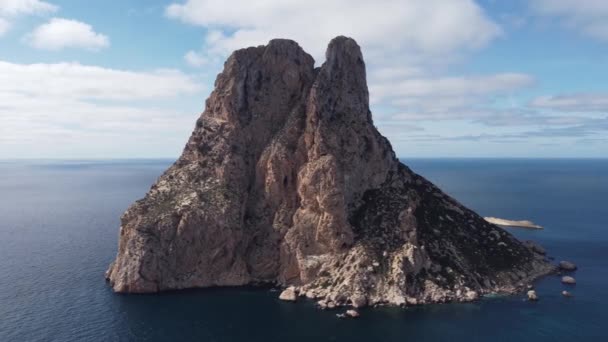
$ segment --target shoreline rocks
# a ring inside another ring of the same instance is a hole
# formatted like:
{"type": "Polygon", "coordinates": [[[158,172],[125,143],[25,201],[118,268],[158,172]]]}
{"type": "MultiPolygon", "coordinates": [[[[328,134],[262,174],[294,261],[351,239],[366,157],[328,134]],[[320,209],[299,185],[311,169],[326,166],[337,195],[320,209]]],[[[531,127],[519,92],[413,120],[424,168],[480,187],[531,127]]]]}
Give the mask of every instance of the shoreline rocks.
{"type": "Polygon", "coordinates": [[[360,295],[356,296],[355,296],[351,299],[352,305],[355,308],[361,308],[366,306],[367,304],[367,300],[364,296],[360,295]]]}
{"type": "Polygon", "coordinates": [[[464,297],[465,301],[474,301],[478,299],[479,298],[479,294],[477,292],[473,291],[467,291],[464,297]]]}
{"type": "Polygon", "coordinates": [[[525,243],[524,244],[530,248],[536,253],[544,256],[545,255],[547,254],[546,250],[543,247],[533,241],[527,240],[523,242],[525,243]]]}
{"type": "Polygon", "coordinates": [[[279,299],[284,301],[288,301],[295,302],[297,299],[297,295],[296,291],[294,287],[289,287],[281,292],[279,296],[279,299]]]}

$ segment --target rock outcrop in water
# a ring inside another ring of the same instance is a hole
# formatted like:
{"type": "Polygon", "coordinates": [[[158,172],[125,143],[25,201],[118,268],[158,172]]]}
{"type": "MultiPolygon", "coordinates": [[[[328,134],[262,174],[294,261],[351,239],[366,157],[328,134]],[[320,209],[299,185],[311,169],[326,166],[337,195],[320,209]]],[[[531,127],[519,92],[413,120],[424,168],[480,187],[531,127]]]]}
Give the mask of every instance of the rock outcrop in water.
{"type": "Polygon", "coordinates": [[[253,284],[271,282],[294,287],[296,293],[319,300],[329,306],[352,304],[359,306],[382,303],[398,305],[473,300],[482,294],[517,291],[521,285],[553,270],[543,257],[500,228],[487,222],[398,161],[388,141],[374,126],[369,108],[365,66],[359,46],[353,39],[338,37],[330,42],[323,66],[315,69],[313,58],[292,41],[277,39],[267,45],[238,50],[229,57],[201,116],[180,158],[156,182],[145,197],[132,205],[122,217],[118,256],[106,274],[115,292],[142,293],[188,288],[253,284]]]}

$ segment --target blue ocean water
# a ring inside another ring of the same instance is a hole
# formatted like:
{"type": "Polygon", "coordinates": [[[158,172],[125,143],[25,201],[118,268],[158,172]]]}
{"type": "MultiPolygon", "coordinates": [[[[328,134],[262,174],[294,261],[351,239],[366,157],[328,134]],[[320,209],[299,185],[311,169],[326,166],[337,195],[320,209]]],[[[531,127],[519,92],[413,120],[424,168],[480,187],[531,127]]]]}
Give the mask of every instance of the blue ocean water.
{"type": "Polygon", "coordinates": [[[361,318],[354,320],[335,319],[335,312],[318,311],[311,302],[285,303],[277,300],[277,293],[264,289],[244,288],[195,290],[154,295],[118,295],[111,292],[102,275],[116,254],[119,217],[131,202],[143,196],[153,182],[171,162],[164,160],[114,161],[0,161],[0,341],[447,341],[608,341],[608,223],[608,160],[448,160],[414,159],[403,161],[410,167],[434,182],[451,195],[482,214],[513,219],[531,219],[547,228],[541,231],[510,229],[518,237],[539,241],[556,260],[569,259],[581,266],[574,275],[579,283],[573,287],[561,285],[557,276],[546,277],[535,284],[541,300],[535,303],[524,301],[522,295],[482,300],[476,303],[435,305],[425,307],[364,309],[361,318]],[[575,294],[573,298],[565,298],[559,293],[566,288],[575,294]]]}

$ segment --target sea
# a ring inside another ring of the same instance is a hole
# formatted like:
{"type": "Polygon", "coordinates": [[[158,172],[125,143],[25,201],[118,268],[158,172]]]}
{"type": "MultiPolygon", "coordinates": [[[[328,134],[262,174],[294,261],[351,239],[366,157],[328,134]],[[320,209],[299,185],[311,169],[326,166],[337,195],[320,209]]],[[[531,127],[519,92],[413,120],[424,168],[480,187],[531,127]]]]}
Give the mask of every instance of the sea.
{"type": "Polygon", "coordinates": [[[608,159],[416,159],[404,158],[403,162],[461,202],[484,216],[531,220],[546,228],[542,230],[506,228],[519,238],[533,240],[544,246],[554,259],[574,261],[580,268],[574,274],[577,285],[562,285],[558,276],[547,276],[535,284],[540,301],[527,302],[523,294],[489,298],[467,304],[446,304],[401,308],[365,308],[358,319],[337,319],[335,311],[319,311],[311,301],[302,300],[297,303],[280,302],[274,289],[248,287],[203,289],[148,295],[121,295],[113,293],[104,279],[104,273],[117,251],[119,217],[132,202],[142,197],[161,173],[171,164],[172,160],[0,160],[0,342],[19,341],[376,341],[608,341],[608,159]],[[574,296],[568,299],[560,293],[569,290],[574,296]]]}

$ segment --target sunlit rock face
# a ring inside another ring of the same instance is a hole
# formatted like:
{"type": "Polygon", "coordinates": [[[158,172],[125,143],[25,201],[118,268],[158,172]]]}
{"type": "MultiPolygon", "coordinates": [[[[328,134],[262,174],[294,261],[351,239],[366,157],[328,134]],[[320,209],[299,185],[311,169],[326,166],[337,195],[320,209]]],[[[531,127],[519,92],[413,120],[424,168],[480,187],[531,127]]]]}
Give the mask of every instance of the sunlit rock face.
{"type": "Polygon", "coordinates": [[[319,68],[314,68],[314,60],[295,41],[276,39],[266,45],[236,51],[228,58],[181,157],[156,182],[144,198],[134,203],[122,216],[118,256],[108,270],[107,277],[116,292],[143,293],[189,288],[254,284],[270,282],[293,287],[294,291],[325,304],[361,306],[380,303],[400,305],[452,301],[469,301],[488,293],[518,291],[522,285],[553,270],[542,255],[468,209],[398,161],[388,140],[379,133],[373,124],[369,103],[365,66],[359,45],[351,38],[337,37],[328,46],[325,63],[319,68]]]}

